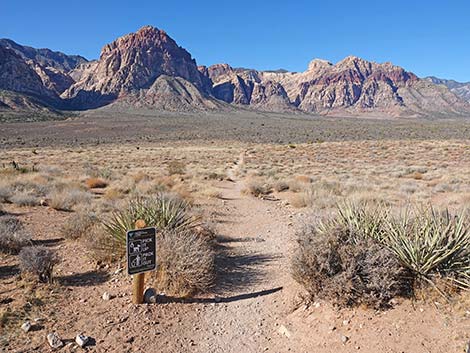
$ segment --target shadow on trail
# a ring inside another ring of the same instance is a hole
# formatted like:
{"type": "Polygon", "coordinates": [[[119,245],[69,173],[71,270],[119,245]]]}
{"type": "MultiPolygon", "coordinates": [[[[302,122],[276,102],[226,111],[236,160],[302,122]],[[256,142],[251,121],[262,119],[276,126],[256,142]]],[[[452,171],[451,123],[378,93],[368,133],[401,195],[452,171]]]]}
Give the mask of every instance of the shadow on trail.
{"type": "MultiPolygon", "coordinates": [[[[267,254],[253,253],[244,253],[234,252],[229,246],[225,246],[223,242],[219,242],[218,251],[215,262],[217,270],[216,276],[215,289],[215,293],[233,293],[263,282],[264,281],[265,265],[277,258],[277,256],[267,254]]],[[[240,239],[235,239],[239,241],[240,239]]]]}
{"type": "Polygon", "coordinates": [[[64,241],[64,238],[56,238],[52,239],[39,239],[33,240],[33,244],[35,245],[42,246],[46,246],[46,247],[50,246],[54,246],[64,241]]]}
{"type": "Polygon", "coordinates": [[[15,276],[19,274],[20,272],[19,267],[16,265],[7,265],[5,266],[0,266],[0,279],[3,279],[15,276]]]}
{"type": "Polygon", "coordinates": [[[195,303],[200,304],[223,303],[228,303],[243,300],[255,298],[272,294],[277,292],[283,289],[283,287],[278,287],[270,289],[255,292],[231,296],[227,297],[207,298],[181,298],[166,296],[158,296],[158,303],[184,303],[191,304],[195,303]]]}
{"type": "Polygon", "coordinates": [[[68,286],[81,287],[92,286],[100,284],[106,282],[110,277],[108,273],[101,271],[88,271],[88,272],[76,274],[65,276],[58,278],[58,281],[63,285],[68,286]]]}

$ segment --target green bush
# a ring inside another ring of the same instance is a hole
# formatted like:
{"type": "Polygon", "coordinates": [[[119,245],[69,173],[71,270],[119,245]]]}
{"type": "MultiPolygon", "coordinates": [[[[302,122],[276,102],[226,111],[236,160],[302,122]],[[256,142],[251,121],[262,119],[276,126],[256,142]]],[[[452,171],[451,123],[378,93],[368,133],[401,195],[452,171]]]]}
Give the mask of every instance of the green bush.
{"type": "Polygon", "coordinates": [[[403,266],[411,270],[418,279],[433,282],[438,279],[446,279],[459,288],[470,290],[470,225],[464,213],[454,216],[447,211],[437,212],[433,209],[416,209],[403,211],[399,217],[390,217],[387,221],[383,242],[397,257],[403,266]]]}

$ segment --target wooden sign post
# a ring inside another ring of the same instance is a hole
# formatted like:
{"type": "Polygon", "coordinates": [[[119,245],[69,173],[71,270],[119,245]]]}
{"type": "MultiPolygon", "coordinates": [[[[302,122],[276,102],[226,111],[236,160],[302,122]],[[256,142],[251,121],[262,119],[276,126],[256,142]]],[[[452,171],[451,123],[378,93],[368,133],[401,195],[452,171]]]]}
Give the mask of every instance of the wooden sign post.
{"type": "Polygon", "coordinates": [[[143,220],[138,220],[135,225],[136,230],[129,230],[126,235],[126,244],[127,262],[128,274],[133,275],[133,304],[142,304],[143,302],[144,287],[145,281],[145,272],[155,270],[156,266],[156,228],[145,228],[146,224],[143,220]]]}

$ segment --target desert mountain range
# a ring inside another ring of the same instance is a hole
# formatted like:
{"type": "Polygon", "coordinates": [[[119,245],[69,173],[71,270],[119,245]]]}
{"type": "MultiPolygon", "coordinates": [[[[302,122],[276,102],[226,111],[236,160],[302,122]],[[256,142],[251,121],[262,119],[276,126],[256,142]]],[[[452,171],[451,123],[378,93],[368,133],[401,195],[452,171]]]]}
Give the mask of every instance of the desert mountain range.
{"type": "Polygon", "coordinates": [[[319,59],[312,60],[306,71],[297,73],[282,70],[274,71],[260,71],[242,68],[234,68],[227,64],[217,64],[207,67],[198,65],[189,53],[178,45],[165,31],[149,26],[145,26],[104,46],[98,60],[89,61],[80,56],[22,46],[9,39],[0,39],[0,112],[20,111],[53,113],[69,110],[83,110],[114,106],[138,108],[143,107],[157,110],[174,111],[220,110],[229,109],[253,109],[267,111],[305,112],[326,115],[348,115],[383,114],[391,116],[441,116],[470,115],[470,83],[462,83],[430,77],[422,79],[400,67],[389,63],[377,63],[350,56],[335,64],[319,59]]]}

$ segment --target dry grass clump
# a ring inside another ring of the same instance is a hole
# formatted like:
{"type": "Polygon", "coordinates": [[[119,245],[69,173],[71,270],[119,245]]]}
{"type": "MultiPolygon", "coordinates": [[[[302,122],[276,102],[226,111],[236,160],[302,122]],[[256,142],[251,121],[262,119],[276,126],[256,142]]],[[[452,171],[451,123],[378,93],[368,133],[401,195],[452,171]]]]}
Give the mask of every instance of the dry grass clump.
{"type": "Polygon", "coordinates": [[[35,206],[39,205],[39,201],[40,201],[37,196],[36,196],[30,192],[25,191],[15,192],[12,196],[9,197],[9,202],[13,203],[19,206],[35,206]]]}
{"type": "Polygon", "coordinates": [[[186,165],[184,162],[176,160],[174,160],[169,163],[168,162],[167,168],[168,174],[169,176],[176,175],[181,175],[185,174],[186,169],[186,165]]]}
{"type": "Polygon", "coordinates": [[[273,187],[276,192],[281,192],[289,190],[289,184],[287,182],[283,181],[278,181],[274,183],[273,187]]]}
{"type": "Polygon", "coordinates": [[[246,184],[246,188],[242,191],[245,193],[250,194],[256,197],[257,197],[270,194],[272,189],[271,185],[260,179],[249,179],[246,184]]]}
{"type": "Polygon", "coordinates": [[[0,182],[0,203],[4,203],[9,202],[9,200],[12,195],[12,191],[11,186],[4,182],[0,182]]]}
{"type": "Polygon", "coordinates": [[[315,199],[315,193],[313,189],[308,189],[298,193],[297,193],[293,195],[289,198],[289,202],[293,207],[297,208],[301,208],[311,206],[313,206],[315,199]]]}
{"type": "Polygon", "coordinates": [[[67,188],[62,190],[57,190],[52,193],[48,196],[48,202],[49,206],[57,210],[64,211],[73,211],[74,207],[80,204],[86,204],[90,202],[92,198],[91,194],[85,191],[78,189],[70,188],[72,189],[67,188]]]}
{"type": "Polygon", "coordinates": [[[190,230],[172,231],[165,232],[159,236],[158,243],[157,256],[159,260],[159,264],[156,276],[156,284],[158,289],[169,294],[186,297],[198,292],[204,291],[210,288],[214,282],[215,272],[214,266],[215,254],[213,247],[208,239],[190,230]]]}
{"type": "Polygon", "coordinates": [[[22,249],[19,254],[20,264],[20,268],[22,272],[36,276],[40,282],[47,283],[51,283],[53,278],[53,267],[59,263],[59,258],[55,252],[48,248],[40,246],[30,246],[22,249]]]}
{"type": "Polygon", "coordinates": [[[304,175],[297,175],[294,180],[300,183],[309,184],[313,181],[311,177],[304,175]]]}
{"type": "Polygon", "coordinates": [[[23,225],[18,218],[11,216],[0,216],[0,251],[6,253],[17,253],[24,247],[30,245],[32,241],[32,237],[30,233],[25,230],[23,225]]]}
{"type": "Polygon", "coordinates": [[[326,299],[339,306],[354,306],[363,304],[377,308],[386,307],[391,299],[400,295],[408,295],[411,287],[405,275],[405,271],[391,251],[369,239],[354,236],[349,228],[332,228],[325,232],[319,232],[317,228],[313,225],[306,227],[298,236],[298,247],[293,257],[292,268],[294,279],[304,286],[312,298],[326,299]]]}
{"type": "Polygon", "coordinates": [[[205,187],[201,190],[199,192],[200,195],[210,198],[221,198],[222,196],[222,195],[221,191],[216,188],[211,186],[206,186],[208,187],[205,187]]]}
{"type": "Polygon", "coordinates": [[[64,238],[73,239],[77,239],[86,237],[91,231],[93,227],[97,224],[98,220],[97,216],[95,214],[87,212],[81,212],[72,215],[63,225],[61,229],[61,233],[64,238]]]}
{"type": "Polygon", "coordinates": [[[305,189],[305,183],[302,183],[297,180],[293,179],[292,179],[287,182],[289,187],[289,190],[295,193],[299,192],[305,189]]]}
{"type": "Polygon", "coordinates": [[[105,188],[108,186],[108,182],[100,178],[93,177],[85,180],[85,185],[90,189],[101,188],[105,188]]]}

